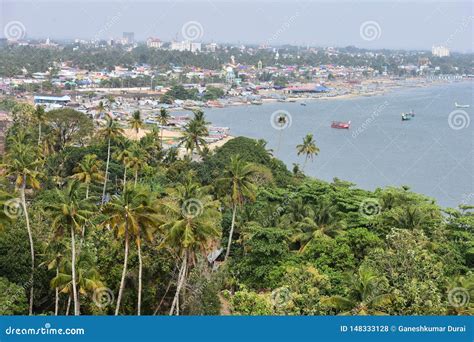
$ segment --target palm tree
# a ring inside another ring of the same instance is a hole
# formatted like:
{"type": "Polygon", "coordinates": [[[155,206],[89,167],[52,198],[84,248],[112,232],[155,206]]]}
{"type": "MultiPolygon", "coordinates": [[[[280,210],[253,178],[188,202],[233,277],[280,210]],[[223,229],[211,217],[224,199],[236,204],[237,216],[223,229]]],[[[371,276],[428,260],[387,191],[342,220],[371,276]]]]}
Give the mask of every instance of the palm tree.
{"type": "Polygon", "coordinates": [[[101,203],[104,203],[105,199],[106,189],[108,178],[108,172],[110,160],[111,141],[116,138],[123,135],[123,129],[121,128],[116,120],[109,116],[107,116],[106,121],[106,125],[99,130],[98,133],[99,137],[102,137],[106,139],[108,143],[107,158],[105,173],[103,190],[101,203]]]}
{"type": "Polygon", "coordinates": [[[75,174],[70,177],[77,180],[86,185],[86,199],[90,198],[89,197],[89,192],[90,184],[94,182],[104,182],[104,177],[101,171],[100,172],[102,161],[98,160],[96,154],[89,154],[84,157],[82,161],[75,169],[75,174]]]}
{"type": "Polygon", "coordinates": [[[146,152],[142,149],[138,143],[134,143],[131,148],[130,151],[130,155],[127,160],[127,166],[131,168],[133,170],[134,174],[134,186],[136,187],[138,179],[138,172],[147,164],[146,160],[148,156],[146,152]]]}
{"type": "Polygon", "coordinates": [[[177,282],[177,287],[170,311],[170,315],[176,314],[179,315],[179,297],[187,276],[190,265],[195,260],[195,256],[198,251],[206,251],[209,247],[211,240],[220,236],[219,226],[221,216],[219,210],[219,202],[212,199],[208,192],[209,188],[201,186],[188,177],[185,181],[174,188],[168,190],[169,196],[162,201],[160,207],[161,216],[160,220],[162,223],[161,228],[164,234],[164,239],[162,245],[168,246],[177,251],[178,256],[181,260],[177,282]]]}
{"type": "MultiPolygon", "coordinates": [[[[77,264],[75,267],[77,270],[77,292],[83,295],[93,295],[95,290],[104,286],[104,285],[100,279],[100,275],[94,265],[92,258],[89,254],[82,253],[78,258],[77,264]]],[[[58,289],[60,293],[64,293],[68,295],[68,304],[66,310],[66,316],[69,312],[70,300],[74,287],[74,282],[71,275],[72,271],[72,265],[71,261],[67,259],[64,259],[59,262],[57,274],[51,281],[51,287],[58,289]]]]}
{"type": "Polygon", "coordinates": [[[2,167],[6,170],[6,174],[14,178],[15,178],[15,187],[19,190],[22,209],[25,218],[30,247],[31,262],[30,287],[29,315],[32,315],[33,311],[34,285],[35,255],[32,230],[31,228],[25,193],[26,188],[38,189],[40,188],[40,184],[38,180],[39,173],[36,168],[41,164],[34,149],[20,142],[18,142],[11,146],[10,150],[5,157],[5,162],[2,167]]]}
{"type": "Polygon", "coordinates": [[[45,112],[43,107],[39,105],[38,104],[34,112],[34,116],[36,121],[38,125],[38,145],[41,145],[42,129],[42,125],[45,121],[45,112]]]}
{"type": "Polygon", "coordinates": [[[136,136],[138,136],[139,131],[144,127],[144,123],[142,117],[141,119],[141,114],[139,110],[137,110],[133,112],[132,116],[129,120],[129,125],[130,123],[131,128],[135,130],[136,136]]]}
{"type": "Polygon", "coordinates": [[[115,316],[119,314],[125,283],[125,279],[127,272],[129,248],[129,240],[134,237],[136,238],[139,258],[139,277],[138,304],[137,313],[141,313],[142,262],[141,249],[141,237],[144,233],[151,239],[150,230],[157,225],[156,211],[153,206],[147,191],[140,188],[126,188],[120,195],[116,195],[103,207],[103,213],[106,217],[102,224],[103,226],[107,226],[115,230],[118,237],[123,237],[124,241],[124,257],[123,268],[115,312],[115,316]]]}
{"type": "Polygon", "coordinates": [[[179,146],[183,145],[187,151],[192,153],[196,148],[199,154],[203,148],[207,144],[205,139],[209,134],[207,127],[207,123],[204,118],[204,113],[201,111],[194,112],[195,117],[187,123],[184,129],[182,137],[180,139],[179,146]]]}
{"type": "Polygon", "coordinates": [[[246,199],[254,200],[256,195],[256,186],[253,181],[256,171],[252,165],[246,162],[238,155],[231,157],[230,163],[228,167],[225,171],[223,177],[218,180],[218,183],[221,187],[230,197],[230,201],[232,208],[232,220],[228,243],[225,258],[226,260],[229,255],[231,247],[233,233],[235,225],[236,215],[238,207],[242,206],[246,199]]]}
{"type": "Polygon", "coordinates": [[[161,149],[163,146],[163,135],[164,127],[167,126],[171,117],[168,112],[165,108],[161,108],[158,117],[158,121],[161,127],[161,134],[160,141],[161,149]]]}
{"type": "Polygon", "coordinates": [[[46,209],[52,213],[52,227],[58,236],[63,236],[65,229],[69,228],[71,241],[71,277],[74,306],[74,311],[75,315],[80,315],[80,307],[79,298],[77,290],[76,261],[76,245],[75,241],[76,231],[82,231],[82,229],[92,214],[90,210],[92,204],[87,200],[79,198],[79,189],[80,183],[76,180],[69,181],[65,189],[56,189],[55,202],[46,206],[46,209]]]}
{"type": "Polygon", "coordinates": [[[125,148],[116,153],[115,158],[123,164],[124,168],[123,181],[122,179],[123,185],[123,190],[125,190],[126,186],[128,166],[130,161],[131,155],[132,154],[130,150],[126,148],[125,148]]]}
{"type": "Polygon", "coordinates": [[[344,310],[341,314],[346,315],[354,314],[357,315],[366,315],[370,314],[375,315],[383,315],[384,313],[378,310],[381,307],[390,303],[392,299],[391,295],[383,292],[382,288],[385,281],[383,277],[379,276],[370,268],[363,265],[359,267],[357,274],[351,274],[347,277],[348,283],[352,285],[349,296],[345,297],[339,296],[334,296],[326,298],[322,301],[339,310],[344,310]]]}
{"type": "Polygon", "coordinates": [[[304,138],[302,144],[297,145],[297,154],[298,156],[302,154],[306,155],[305,156],[305,161],[302,169],[303,171],[305,167],[308,159],[309,159],[313,160],[314,156],[318,154],[320,150],[319,149],[316,145],[312,134],[307,134],[304,138]]]}

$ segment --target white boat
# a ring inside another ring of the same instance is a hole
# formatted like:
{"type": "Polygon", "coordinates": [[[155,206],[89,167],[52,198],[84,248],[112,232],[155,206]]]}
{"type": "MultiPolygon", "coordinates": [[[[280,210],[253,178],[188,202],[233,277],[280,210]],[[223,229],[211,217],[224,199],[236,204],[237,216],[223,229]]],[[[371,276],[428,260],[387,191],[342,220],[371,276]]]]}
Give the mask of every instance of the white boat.
{"type": "Polygon", "coordinates": [[[456,102],[455,103],[455,107],[458,108],[468,108],[471,106],[469,105],[461,105],[456,102]]]}

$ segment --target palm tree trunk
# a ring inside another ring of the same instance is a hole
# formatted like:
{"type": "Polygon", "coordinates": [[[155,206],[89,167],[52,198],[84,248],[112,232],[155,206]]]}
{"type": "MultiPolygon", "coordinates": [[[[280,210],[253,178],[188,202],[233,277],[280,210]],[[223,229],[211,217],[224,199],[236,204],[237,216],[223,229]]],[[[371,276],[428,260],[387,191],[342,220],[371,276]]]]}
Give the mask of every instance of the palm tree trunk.
{"type": "Polygon", "coordinates": [[[106,189],[108,176],[108,173],[110,158],[111,140],[109,136],[108,143],[108,148],[106,165],[105,176],[104,184],[103,188],[102,199],[101,203],[103,204],[105,200],[106,189]]]}
{"type": "Polygon", "coordinates": [[[160,142],[161,149],[163,149],[163,132],[164,128],[162,126],[161,128],[161,133],[160,131],[161,135],[160,142]]]}
{"type": "Polygon", "coordinates": [[[127,173],[127,167],[125,164],[124,169],[123,184],[123,191],[127,190],[126,189],[127,173]]]}
{"type": "Polygon", "coordinates": [[[67,304],[65,315],[68,316],[69,314],[71,303],[71,296],[69,293],[67,304]]]}
{"type": "Polygon", "coordinates": [[[230,233],[229,234],[229,238],[226,252],[224,261],[227,260],[228,257],[230,253],[231,246],[233,233],[235,225],[235,221],[237,208],[237,206],[234,202],[233,209],[232,220],[230,233]]]}
{"type": "Polygon", "coordinates": [[[139,263],[138,282],[138,296],[137,315],[140,316],[141,314],[141,310],[142,290],[142,273],[143,265],[142,260],[141,245],[141,241],[139,237],[137,240],[138,259],[139,263]]]}
{"type": "Polygon", "coordinates": [[[90,198],[89,197],[89,189],[90,185],[91,184],[87,183],[86,188],[86,199],[90,198]]]}
{"type": "Polygon", "coordinates": [[[42,144],[41,143],[42,127],[40,122],[38,125],[38,145],[42,144]]]}
{"type": "Polygon", "coordinates": [[[119,313],[121,300],[123,293],[125,282],[126,272],[127,274],[128,257],[129,249],[128,224],[126,224],[125,231],[125,246],[124,257],[123,270],[122,274],[121,279],[117,301],[115,313],[116,317],[119,313]]]}
{"type": "Polygon", "coordinates": [[[306,156],[302,169],[303,173],[305,168],[305,167],[307,163],[308,157],[306,156]]]}
{"type": "Polygon", "coordinates": [[[33,239],[28,212],[27,209],[25,194],[26,181],[26,177],[23,175],[23,183],[20,189],[21,200],[27,228],[30,247],[31,262],[30,285],[30,290],[29,311],[29,315],[33,315],[34,286],[34,282],[35,260],[35,256],[33,239]]]}
{"type": "MultiPolygon", "coordinates": [[[[55,289],[55,316],[59,315],[58,314],[59,308],[59,289],[57,286],[55,289]]],[[[59,269],[57,264],[56,266],[56,277],[58,277],[59,273],[59,269]]]]}
{"type": "Polygon", "coordinates": [[[185,279],[187,264],[187,252],[185,251],[183,259],[183,262],[179,272],[177,288],[172,304],[169,315],[173,315],[175,308],[177,313],[179,316],[179,297],[181,290],[183,284],[185,279]]]}
{"type": "Polygon", "coordinates": [[[71,249],[72,257],[71,255],[72,266],[71,264],[72,272],[72,286],[73,290],[74,308],[74,315],[78,316],[80,313],[79,300],[77,291],[76,274],[76,255],[75,242],[75,238],[74,225],[71,225],[71,249]]]}
{"type": "Polygon", "coordinates": [[[134,188],[135,186],[136,188],[138,177],[138,167],[135,171],[134,188]]]}

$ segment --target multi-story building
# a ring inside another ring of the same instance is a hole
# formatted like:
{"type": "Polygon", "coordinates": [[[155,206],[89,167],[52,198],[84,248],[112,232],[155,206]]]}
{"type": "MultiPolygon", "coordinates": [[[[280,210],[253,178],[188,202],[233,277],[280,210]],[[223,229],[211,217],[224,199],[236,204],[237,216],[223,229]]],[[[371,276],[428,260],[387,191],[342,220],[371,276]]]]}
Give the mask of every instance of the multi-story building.
{"type": "Polygon", "coordinates": [[[160,39],[151,37],[147,39],[147,46],[150,48],[161,48],[163,46],[163,42],[160,39]]]}
{"type": "Polygon", "coordinates": [[[433,46],[432,48],[432,52],[433,56],[440,57],[446,57],[450,56],[450,52],[448,48],[443,46],[433,46]]]}
{"type": "Polygon", "coordinates": [[[122,40],[124,44],[134,44],[135,40],[134,39],[134,32],[123,32],[123,36],[122,40]]]}
{"type": "Polygon", "coordinates": [[[170,48],[171,50],[184,51],[189,51],[194,52],[201,51],[201,43],[187,41],[184,41],[180,42],[172,42],[170,48]]]}

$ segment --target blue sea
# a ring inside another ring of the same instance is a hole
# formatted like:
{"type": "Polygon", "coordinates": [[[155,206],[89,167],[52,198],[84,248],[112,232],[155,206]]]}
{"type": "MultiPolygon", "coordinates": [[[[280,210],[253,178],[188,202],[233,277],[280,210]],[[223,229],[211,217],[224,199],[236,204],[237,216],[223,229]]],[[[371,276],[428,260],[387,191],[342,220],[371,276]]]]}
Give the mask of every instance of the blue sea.
{"type": "Polygon", "coordinates": [[[357,187],[372,190],[379,187],[408,185],[412,190],[434,198],[444,207],[456,207],[460,204],[474,204],[474,143],[473,82],[459,82],[420,88],[408,88],[393,91],[379,96],[307,101],[305,107],[298,103],[271,103],[260,106],[243,106],[206,110],[207,119],[215,125],[231,127],[231,135],[265,139],[276,157],[284,161],[291,170],[293,163],[304,164],[304,157],[296,155],[296,147],[307,133],[313,134],[320,152],[313,162],[308,161],[304,171],[308,175],[329,181],[335,177],[355,183],[357,187]],[[272,125],[272,114],[277,111],[285,111],[290,119],[286,128],[279,130],[272,125]],[[331,121],[350,121],[352,127],[348,130],[331,128],[331,121]],[[408,121],[401,121],[401,112],[415,111],[415,117],[408,121]],[[470,108],[455,108],[455,102],[464,105],[470,104],[470,108]]]}

